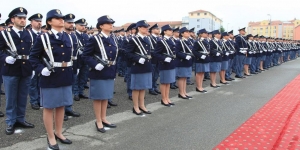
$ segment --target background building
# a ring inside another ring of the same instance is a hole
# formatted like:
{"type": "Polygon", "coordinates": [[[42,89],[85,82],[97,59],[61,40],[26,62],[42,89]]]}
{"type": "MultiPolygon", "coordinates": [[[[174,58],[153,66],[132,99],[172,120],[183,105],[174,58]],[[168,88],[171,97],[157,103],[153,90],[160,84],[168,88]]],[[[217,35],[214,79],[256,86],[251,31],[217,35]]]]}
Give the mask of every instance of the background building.
{"type": "MultiPolygon", "coordinates": [[[[208,11],[202,10],[199,10],[195,11],[189,12],[189,15],[185,17],[182,18],[182,21],[163,21],[153,22],[149,22],[147,23],[151,26],[157,23],[159,27],[160,27],[169,23],[172,28],[183,27],[187,27],[188,29],[195,28],[195,32],[196,32],[201,29],[204,28],[209,31],[220,29],[220,28],[222,24],[222,20],[210,12],[208,11]]],[[[125,29],[132,23],[127,23],[119,27],[115,27],[114,31],[115,30],[122,28],[126,28],[125,29]]]]}
{"type": "Polygon", "coordinates": [[[212,13],[208,11],[204,10],[199,10],[190,12],[189,11],[189,15],[185,17],[182,18],[182,26],[184,26],[190,29],[191,28],[195,28],[195,31],[197,31],[203,28],[204,28],[209,31],[217,30],[220,29],[221,26],[223,21],[219,18],[217,17],[212,13]]]}
{"type": "Polygon", "coordinates": [[[294,39],[295,34],[300,36],[300,35],[296,33],[299,30],[295,30],[296,27],[300,25],[300,20],[294,19],[295,20],[285,21],[276,20],[274,21],[265,20],[258,22],[249,22],[247,30],[248,34],[257,35],[255,34],[262,35],[263,35],[267,37],[272,37],[290,39],[294,39]]]}

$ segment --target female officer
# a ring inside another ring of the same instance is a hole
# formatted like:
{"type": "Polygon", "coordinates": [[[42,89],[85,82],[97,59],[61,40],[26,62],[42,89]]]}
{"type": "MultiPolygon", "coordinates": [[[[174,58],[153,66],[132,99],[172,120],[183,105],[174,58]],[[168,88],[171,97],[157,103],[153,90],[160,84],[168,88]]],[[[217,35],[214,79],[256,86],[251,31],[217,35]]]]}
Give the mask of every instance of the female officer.
{"type": "Polygon", "coordinates": [[[196,69],[195,67],[196,75],[196,91],[202,93],[206,93],[207,91],[203,89],[203,86],[202,86],[205,72],[209,72],[209,52],[210,50],[209,43],[206,38],[208,37],[208,33],[205,29],[201,29],[197,33],[200,39],[195,42],[197,43],[194,43],[193,52],[196,58],[196,69]]]}
{"type": "Polygon", "coordinates": [[[61,143],[68,144],[73,143],[62,134],[62,130],[64,115],[64,106],[72,105],[72,83],[73,79],[72,62],[73,42],[71,37],[67,33],[63,32],[64,26],[64,22],[63,17],[64,17],[58,9],[53,9],[47,13],[46,24],[49,31],[37,37],[37,40],[32,49],[29,59],[33,67],[37,73],[41,74],[40,81],[40,87],[41,103],[44,108],[43,113],[44,124],[48,135],[47,138],[48,145],[50,149],[59,149],[56,140],[57,138],[61,143]],[[53,114],[55,114],[55,133],[53,130],[53,114]],[[39,60],[42,58],[43,59],[43,63],[39,60]]]}
{"type": "Polygon", "coordinates": [[[161,104],[168,107],[175,104],[170,101],[169,95],[170,89],[170,83],[176,82],[175,81],[175,58],[176,51],[175,53],[176,48],[171,38],[173,33],[173,29],[169,25],[165,25],[161,27],[161,35],[163,36],[162,40],[158,41],[155,49],[154,56],[159,62],[159,67],[160,73],[159,71],[160,77],[160,88],[162,97],[161,104]]]}
{"type": "Polygon", "coordinates": [[[210,86],[214,88],[218,88],[221,86],[216,85],[216,74],[218,71],[219,73],[221,69],[222,55],[222,45],[220,39],[221,36],[219,30],[216,30],[212,32],[213,38],[209,43],[210,43],[210,74],[211,82],[210,86]]]}
{"type": "Polygon", "coordinates": [[[223,54],[221,66],[221,70],[219,74],[220,76],[220,82],[221,84],[225,84],[226,85],[230,83],[226,82],[225,78],[225,74],[228,68],[229,54],[230,54],[229,52],[230,50],[229,45],[226,44],[226,43],[229,38],[229,36],[227,32],[223,32],[222,35],[222,49],[223,53],[221,54],[223,54]]]}
{"type": "Polygon", "coordinates": [[[178,62],[176,70],[176,76],[179,78],[178,81],[179,92],[178,97],[184,99],[191,99],[192,97],[187,95],[186,90],[186,85],[187,77],[191,77],[192,71],[192,57],[193,55],[191,49],[192,51],[192,46],[190,42],[189,41],[190,34],[188,29],[185,27],[184,27],[179,30],[181,39],[177,41],[176,42],[176,58],[178,62]]]}
{"type": "Polygon", "coordinates": [[[112,128],[116,128],[116,125],[112,124],[106,120],[106,112],[107,108],[108,100],[113,98],[114,86],[114,80],[116,73],[116,60],[118,52],[118,48],[117,44],[114,39],[110,35],[113,28],[114,21],[108,16],[106,15],[98,18],[98,22],[96,26],[100,33],[97,35],[90,37],[89,41],[85,47],[83,54],[83,58],[90,68],[92,68],[89,73],[90,83],[90,97],[93,101],[94,112],[96,117],[96,121],[95,123],[97,131],[104,133],[105,132],[104,126],[112,128]]]}
{"type": "Polygon", "coordinates": [[[130,89],[132,89],[133,111],[134,114],[139,115],[143,115],[143,113],[150,114],[151,114],[151,112],[147,110],[144,103],[145,91],[147,89],[153,88],[152,87],[152,78],[151,59],[151,55],[150,50],[151,44],[149,38],[147,37],[146,36],[148,32],[149,24],[144,20],[140,21],[136,23],[136,28],[137,32],[136,36],[132,37],[127,45],[126,51],[125,54],[127,57],[130,63],[132,63],[131,70],[131,85],[130,89]]]}

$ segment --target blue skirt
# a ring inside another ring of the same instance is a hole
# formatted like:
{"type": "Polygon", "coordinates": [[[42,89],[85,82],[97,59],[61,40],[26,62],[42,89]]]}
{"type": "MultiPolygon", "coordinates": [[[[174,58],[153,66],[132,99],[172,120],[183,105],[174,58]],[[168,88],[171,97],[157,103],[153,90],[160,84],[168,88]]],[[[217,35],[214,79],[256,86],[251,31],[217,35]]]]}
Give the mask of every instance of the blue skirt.
{"type": "Polygon", "coordinates": [[[266,59],[266,55],[263,55],[261,59],[263,61],[267,60],[266,59]]]}
{"type": "Polygon", "coordinates": [[[221,70],[221,62],[210,62],[210,72],[220,72],[221,70]]]}
{"type": "Polygon", "coordinates": [[[176,70],[176,76],[179,77],[191,77],[192,73],[192,67],[177,67],[176,70]]]}
{"type": "Polygon", "coordinates": [[[176,77],[175,73],[175,69],[170,69],[172,70],[160,70],[159,74],[160,76],[160,83],[165,84],[174,83],[175,81],[175,75],[176,77]]]}
{"type": "Polygon", "coordinates": [[[222,61],[221,67],[221,71],[222,69],[223,71],[228,69],[228,61],[222,61]]]}
{"type": "Polygon", "coordinates": [[[252,57],[247,57],[244,59],[244,63],[242,64],[246,65],[250,65],[251,63],[252,57]]]}
{"type": "Polygon", "coordinates": [[[73,104],[72,91],[72,86],[63,86],[65,87],[49,88],[40,88],[40,103],[43,107],[48,109],[52,109],[64,106],[69,106],[73,104]]]}
{"type": "Polygon", "coordinates": [[[152,72],[148,72],[150,73],[133,74],[131,74],[131,82],[130,89],[135,90],[143,90],[152,88],[152,72]]]}
{"type": "Polygon", "coordinates": [[[208,63],[196,63],[196,68],[195,69],[196,73],[203,72],[210,72],[210,64],[208,63]]]}
{"type": "Polygon", "coordinates": [[[102,80],[98,79],[100,80],[91,79],[90,81],[90,85],[89,94],[90,92],[89,98],[92,100],[106,100],[111,99],[113,98],[114,86],[114,80],[112,79],[102,80]]]}

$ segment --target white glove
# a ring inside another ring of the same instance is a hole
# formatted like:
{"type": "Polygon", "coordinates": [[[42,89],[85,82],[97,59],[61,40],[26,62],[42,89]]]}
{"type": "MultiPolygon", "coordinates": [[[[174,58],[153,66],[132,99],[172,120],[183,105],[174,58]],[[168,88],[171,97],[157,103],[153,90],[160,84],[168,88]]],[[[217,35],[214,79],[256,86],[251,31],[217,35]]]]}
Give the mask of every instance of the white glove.
{"type": "Polygon", "coordinates": [[[101,71],[104,67],[102,64],[98,63],[95,67],[96,70],[101,71]]]}
{"type": "Polygon", "coordinates": [[[11,64],[15,64],[13,63],[17,60],[11,56],[7,56],[9,57],[6,57],[5,61],[7,62],[5,63],[11,64]]]}
{"type": "Polygon", "coordinates": [[[46,66],[42,71],[41,74],[44,76],[50,76],[51,72],[51,70],[50,72],[46,66]]]}
{"type": "Polygon", "coordinates": [[[220,52],[219,54],[217,51],[216,56],[220,56],[220,52]]]}
{"type": "Polygon", "coordinates": [[[227,53],[224,55],[228,56],[229,54],[229,52],[225,52],[227,53]]]}
{"type": "Polygon", "coordinates": [[[164,61],[169,63],[169,61],[170,63],[172,59],[170,57],[166,57],[164,61]]]}
{"type": "Polygon", "coordinates": [[[189,56],[188,54],[186,57],[186,60],[190,60],[191,58],[190,54],[189,56]]]}
{"type": "Polygon", "coordinates": [[[249,54],[253,54],[254,53],[250,51],[249,54]]]}
{"type": "Polygon", "coordinates": [[[35,75],[35,71],[32,71],[32,73],[31,80],[35,75]]]}
{"type": "Polygon", "coordinates": [[[80,70],[81,69],[77,69],[77,76],[79,74],[80,70]]]}
{"type": "Polygon", "coordinates": [[[144,58],[140,58],[139,61],[140,64],[144,64],[145,60],[144,58]]]}
{"type": "Polygon", "coordinates": [[[231,54],[234,54],[234,51],[230,51],[231,54]]]}
{"type": "Polygon", "coordinates": [[[202,55],[201,58],[201,59],[205,59],[206,57],[206,55],[202,55]]]}

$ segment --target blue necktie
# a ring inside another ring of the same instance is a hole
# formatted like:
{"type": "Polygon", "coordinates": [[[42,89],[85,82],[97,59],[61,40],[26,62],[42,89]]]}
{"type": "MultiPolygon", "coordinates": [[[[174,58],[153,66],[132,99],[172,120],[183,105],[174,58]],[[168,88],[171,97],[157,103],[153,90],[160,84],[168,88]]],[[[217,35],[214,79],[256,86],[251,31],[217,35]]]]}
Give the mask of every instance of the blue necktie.
{"type": "Polygon", "coordinates": [[[149,39],[146,37],[143,38],[146,43],[150,45],[149,39]]]}
{"type": "Polygon", "coordinates": [[[19,31],[18,34],[19,32],[20,37],[22,37],[23,31],[19,31]]]}
{"type": "Polygon", "coordinates": [[[58,40],[62,40],[62,33],[59,32],[58,34],[57,32],[58,40]]]}

